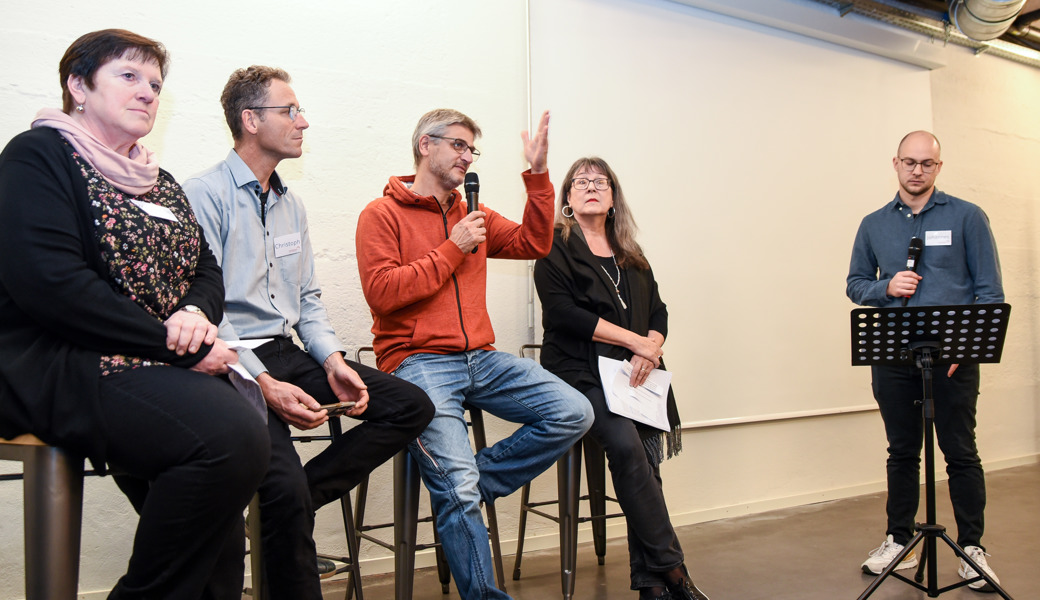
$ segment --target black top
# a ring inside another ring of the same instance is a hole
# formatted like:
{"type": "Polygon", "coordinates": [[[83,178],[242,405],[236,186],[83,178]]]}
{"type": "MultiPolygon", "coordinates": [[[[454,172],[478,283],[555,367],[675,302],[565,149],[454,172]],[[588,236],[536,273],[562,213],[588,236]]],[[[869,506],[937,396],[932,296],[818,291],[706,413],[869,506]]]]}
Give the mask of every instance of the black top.
{"type": "MultiPolygon", "coordinates": [[[[572,229],[568,240],[564,242],[561,231],[557,226],[550,255],[537,261],[534,270],[534,280],[542,306],[544,335],[540,357],[543,366],[580,391],[601,386],[598,368],[598,355],[625,361],[633,355],[627,348],[592,341],[593,334],[600,318],[644,336],[652,329],[667,337],[667,309],[661,298],[651,269],[620,268],[622,297],[628,308],[623,308],[613,285],[597,256],[592,253],[577,227],[572,229]]],[[[669,423],[674,428],[680,424],[673,394],[670,388],[668,396],[669,423]]]]}
{"type": "MultiPolygon", "coordinates": [[[[188,368],[200,361],[211,349],[205,345],[197,354],[180,357],[165,347],[166,331],[162,321],[118,290],[103,260],[90,207],[87,182],[71,148],[56,130],[39,127],[15,136],[0,155],[0,436],[8,438],[30,432],[48,444],[61,446],[89,457],[96,468],[103,468],[104,452],[102,425],[97,416],[99,368],[102,355],[126,355],[188,368]]],[[[199,254],[190,287],[173,309],[189,304],[199,306],[212,321],[223,312],[223,285],[221,271],[200,233],[199,254]]],[[[174,187],[186,207],[188,203],[171,175],[160,170],[158,186],[174,187]]],[[[151,193],[138,197],[148,201],[151,193]]]]}

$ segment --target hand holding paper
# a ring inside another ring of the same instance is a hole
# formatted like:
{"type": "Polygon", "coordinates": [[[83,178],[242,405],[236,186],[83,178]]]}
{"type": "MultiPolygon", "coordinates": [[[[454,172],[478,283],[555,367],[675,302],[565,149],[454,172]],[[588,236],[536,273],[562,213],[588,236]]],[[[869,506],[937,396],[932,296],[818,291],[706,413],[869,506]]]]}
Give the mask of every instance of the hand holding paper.
{"type": "Polygon", "coordinates": [[[630,362],[599,357],[599,370],[608,408],[614,413],[654,427],[666,431],[670,430],[667,414],[667,395],[670,385],[672,374],[666,371],[655,369],[651,371],[642,385],[635,387],[629,385],[632,368],[630,362]]]}

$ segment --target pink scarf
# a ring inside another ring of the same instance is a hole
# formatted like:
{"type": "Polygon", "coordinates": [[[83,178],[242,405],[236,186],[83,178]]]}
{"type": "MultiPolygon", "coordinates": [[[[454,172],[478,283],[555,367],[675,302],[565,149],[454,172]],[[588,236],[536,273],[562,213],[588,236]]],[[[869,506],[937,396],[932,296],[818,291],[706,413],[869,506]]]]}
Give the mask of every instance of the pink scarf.
{"type": "Polygon", "coordinates": [[[107,181],[123,192],[134,195],[142,195],[152,190],[156,183],[159,169],[155,154],[138,143],[131,148],[128,156],[121,155],[104,145],[92,134],[67,114],[57,109],[40,109],[30,127],[48,127],[58,130],[85,160],[98,170],[107,181]]]}

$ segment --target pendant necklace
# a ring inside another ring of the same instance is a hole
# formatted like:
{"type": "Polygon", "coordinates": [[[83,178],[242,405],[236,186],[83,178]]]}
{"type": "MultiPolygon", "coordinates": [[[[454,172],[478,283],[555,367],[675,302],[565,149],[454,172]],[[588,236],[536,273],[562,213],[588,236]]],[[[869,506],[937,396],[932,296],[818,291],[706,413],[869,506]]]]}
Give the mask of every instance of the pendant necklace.
{"type": "Polygon", "coordinates": [[[621,275],[620,270],[613,252],[611,252],[611,257],[614,263],[615,268],[617,271],[617,278],[616,282],[609,272],[601,265],[601,267],[614,287],[619,301],[626,311],[628,307],[622,298],[619,287],[621,280],[621,275]]]}

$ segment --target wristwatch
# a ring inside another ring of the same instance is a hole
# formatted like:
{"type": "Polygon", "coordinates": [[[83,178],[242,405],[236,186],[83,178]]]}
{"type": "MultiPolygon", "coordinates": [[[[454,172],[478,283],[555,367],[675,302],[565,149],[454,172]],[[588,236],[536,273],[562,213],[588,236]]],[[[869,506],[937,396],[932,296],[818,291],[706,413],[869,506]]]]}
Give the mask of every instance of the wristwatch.
{"type": "Polygon", "coordinates": [[[204,311],[198,307],[194,305],[183,305],[179,310],[191,313],[200,316],[208,321],[208,318],[204,311]]]}

